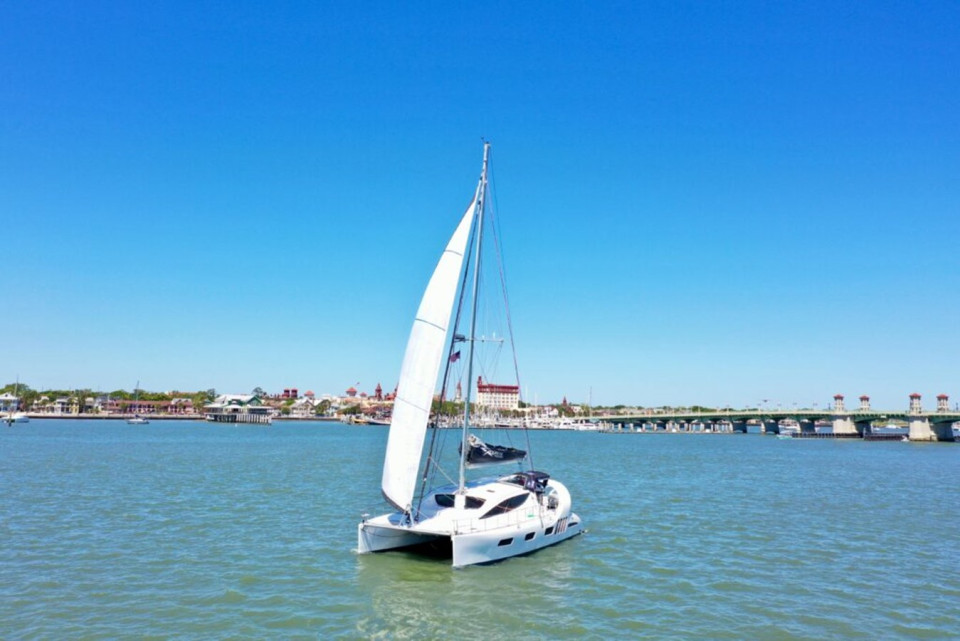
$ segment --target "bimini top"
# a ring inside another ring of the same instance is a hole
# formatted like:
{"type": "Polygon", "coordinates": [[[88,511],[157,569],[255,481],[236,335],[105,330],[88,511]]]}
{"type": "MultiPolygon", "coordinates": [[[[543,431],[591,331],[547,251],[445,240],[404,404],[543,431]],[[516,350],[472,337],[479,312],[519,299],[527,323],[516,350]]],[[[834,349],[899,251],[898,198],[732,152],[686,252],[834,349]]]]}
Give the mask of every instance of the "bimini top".
{"type": "Polygon", "coordinates": [[[545,472],[531,471],[520,472],[498,479],[503,482],[519,485],[530,491],[543,492],[550,478],[549,474],[545,472]]]}

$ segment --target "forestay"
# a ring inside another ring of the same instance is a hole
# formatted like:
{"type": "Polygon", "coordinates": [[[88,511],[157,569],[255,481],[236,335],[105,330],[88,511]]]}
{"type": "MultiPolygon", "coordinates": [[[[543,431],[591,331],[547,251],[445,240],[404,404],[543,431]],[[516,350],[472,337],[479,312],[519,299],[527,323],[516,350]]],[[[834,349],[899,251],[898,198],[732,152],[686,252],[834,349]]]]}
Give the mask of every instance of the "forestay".
{"type": "Polygon", "coordinates": [[[480,191],[479,188],[442,255],[423,295],[408,341],[401,369],[388,440],[382,478],[382,490],[386,499],[400,510],[410,510],[416,485],[425,435],[438,375],[447,339],[448,328],[468,240],[480,191]]]}

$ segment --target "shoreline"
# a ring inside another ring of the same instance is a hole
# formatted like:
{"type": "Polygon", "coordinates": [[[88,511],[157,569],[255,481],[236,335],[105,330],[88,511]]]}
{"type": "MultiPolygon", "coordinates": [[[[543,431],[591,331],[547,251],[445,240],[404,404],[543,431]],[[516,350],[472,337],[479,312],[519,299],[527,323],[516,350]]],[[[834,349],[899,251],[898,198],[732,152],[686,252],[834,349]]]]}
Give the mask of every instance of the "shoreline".
{"type": "MultiPolygon", "coordinates": [[[[133,417],[133,415],[119,414],[63,414],[27,413],[29,420],[65,419],[76,420],[119,420],[124,421],[133,417]]],[[[199,414],[182,415],[172,414],[146,414],[140,416],[150,421],[206,421],[205,415],[199,414]]],[[[273,417],[273,421],[306,422],[342,422],[341,419],[330,417],[273,417]]]]}

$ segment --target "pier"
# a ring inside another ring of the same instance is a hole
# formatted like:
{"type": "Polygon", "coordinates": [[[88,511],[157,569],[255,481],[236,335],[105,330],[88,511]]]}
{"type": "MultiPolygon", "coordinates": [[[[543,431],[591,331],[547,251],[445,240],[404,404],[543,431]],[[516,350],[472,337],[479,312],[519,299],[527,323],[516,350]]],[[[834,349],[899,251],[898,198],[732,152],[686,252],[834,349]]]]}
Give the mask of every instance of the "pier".
{"type": "Polygon", "coordinates": [[[650,411],[633,415],[612,415],[596,417],[600,421],[611,425],[605,432],[621,433],[652,431],[683,432],[734,432],[781,433],[781,422],[788,421],[794,424],[793,435],[803,438],[864,438],[868,440],[888,440],[906,435],[910,441],[955,441],[954,424],[960,422],[960,411],[950,411],[948,395],[942,394],[937,397],[937,409],[933,412],[924,412],[921,405],[921,394],[911,394],[908,409],[904,411],[881,411],[870,408],[869,396],[860,396],[860,406],[855,410],[846,409],[842,394],[835,395],[833,406],[821,410],[799,409],[758,409],[736,410],[729,409],[697,412],[668,412],[650,411]],[[894,435],[876,433],[873,429],[874,422],[893,420],[906,422],[907,433],[894,435]]]}
{"type": "Polygon", "coordinates": [[[209,422],[232,423],[267,424],[272,424],[272,416],[261,413],[207,413],[204,418],[209,422]]]}

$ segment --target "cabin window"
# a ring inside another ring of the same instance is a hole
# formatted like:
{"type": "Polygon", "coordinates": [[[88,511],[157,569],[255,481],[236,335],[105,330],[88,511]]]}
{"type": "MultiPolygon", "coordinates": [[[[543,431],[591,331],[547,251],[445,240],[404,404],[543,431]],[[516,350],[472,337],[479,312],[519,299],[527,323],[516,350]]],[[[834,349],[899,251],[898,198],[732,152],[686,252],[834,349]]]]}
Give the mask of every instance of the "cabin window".
{"type": "Polygon", "coordinates": [[[548,528],[547,528],[544,533],[545,536],[548,536],[552,534],[554,530],[554,527],[552,526],[548,528]]]}
{"type": "Polygon", "coordinates": [[[503,539],[498,542],[498,546],[501,547],[511,545],[513,541],[513,538],[506,538],[508,539],[503,539]]]}
{"type": "Polygon", "coordinates": [[[526,502],[529,495],[525,494],[520,494],[509,498],[503,501],[479,518],[484,519],[493,516],[506,513],[521,506],[526,502]]]}
{"type": "Polygon", "coordinates": [[[525,541],[529,541],[533,539],[535,537],[535,533],[533,532],[531,532],[527,534],[524,539],[525,541]]]}
{"type": "MultiPolygon", "coordinates": [[[[442,507],[451,508],[455,506],[455,495],[451,494],[436,494],[435,499],[437,504],[442,507]]],[[[485,502],[484,499],[468,495],[466,498],[465,505],[467,509],[478,509],[483,506],[485,502]]]]}

